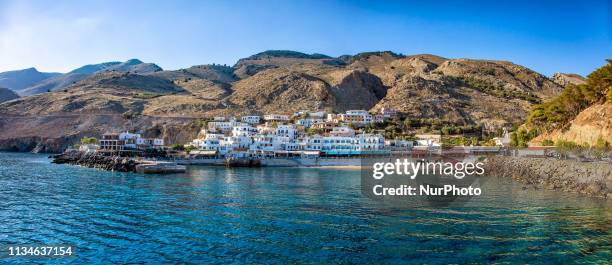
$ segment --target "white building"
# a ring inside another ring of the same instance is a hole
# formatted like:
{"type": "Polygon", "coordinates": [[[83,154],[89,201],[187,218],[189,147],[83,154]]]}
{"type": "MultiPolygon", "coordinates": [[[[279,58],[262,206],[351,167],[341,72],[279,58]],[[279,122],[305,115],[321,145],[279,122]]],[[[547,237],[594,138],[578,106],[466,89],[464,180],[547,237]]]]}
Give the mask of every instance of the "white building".
{"type": "Polygon", "coordinates": [[[241,121],[245,123],[252,124],[259,124],[261,120],[261,117],[256,115],[252,115],[248,116],[245,116],[241,117],[241,121]]]}
{"type": "Polygon", "coordinates": [[[266,121],[276,121],[285,122],[289,120],[289,116],[288,115],[274,114],[266,114],[268,115],[264,115],[263,119],[266,121]]]}
{"type": "Polygon", "coordinates": [[[104,150],[111,150],[115,151],[128,150],[142,150],[150,148],[162,148],[164,145],[164,140],[159,138],[143,138],[140,134],[125,132],[117,134],[113,134],[109,133],[103,135],[102,139],[100,141],[100,145],[99,149],[104,150]]]}
{"type": "Polygon", "coordinates": [[[316,124],[323,123],[324,121],[323,119],[319,119],[307,118],[305,119],[300,119],[296,121],[296,124],[299,125],[306,127],[304,128],[309,128],[316,124]]]}
{"type": "Polygon", "coordinates": [[[195,140],[191,143],[199,148],[199,149],[204,150],[219,151],[220,146],[224,136],[221,134],[207,133],[204,139],[201,139],[195,140]]]}
{"type": "Polygon", "coordinates": [[[303,149],[309,151],[318,151],[328,155],[357,155],[367,153],[370,151],[377,151],[384,150],[384,138],[382,135],[374,134],[362,134],[354,137],[342,136],[323,136],[317,135],[306,138],[301,144],[303,149]]]}
{"type": "Polygon", "coordinates": [[[225,117],[221,116],[217,116],[213,118],[213,122],[214,121],[220,122],[225,121],[225,117]]]}
{"type": "Polygon", "coordinates": [[[119,134],[119,139],[120,141],[124,141],[124,145],[123,143],[125,149],[136,149],[137,147],[138,139],[142,137],[140,136],[142,135],[138,134],[126,132],[124,132],[119,134]]]}
{"type": "Polygon", "coordinates": [[[164,140],[160,138],[138,138],[137,141],[137,145],[140,146],[161,147],[164,146],[164,140]]]}
{"type": "Polygon", "coordinates": [[[327,114],[326,120],[328,121],[326,122],[330,122],[337,123],[338,121],[338,116],[337,114],[329,113],[331,114],[327,114]]]}
{"type": "Polygon", "coordinates": [[[383,150],[385,147],[385,140],[383,136],[378,134],[361,134],[356,136],[359,151],[378,150],[383,150]]]}
{"type": "Polygon", "coordinates": [[[270,134],[264,135],[258,134],[253,137],[253,141],[249,149],[251,151],[257,153],[265,152],[284,151],[295,151],[300,149],[300,145],[295,141],[286,136],[268,135],[270,134]]]}
{"type": "Polygon", "coordinates": [[[414,141],[404,140],[400,140],[397,139],[393,140],[385,140],[385,146],[389,147],[392,149],[399,149],[403,150],[410,149],[414,146],[414,141]]]}
{"type": "Polygon", "coordinates": [[[328,114],[324,111],[320,111],[316,112],[310,112],[308,113],[309,117],[315,118],[322,119],[327,116],[325,115],[328,114]]]}
{"type": "Polygon", "coordinates": [[[281,125],[277,126],[275,134],[278,136],[283,137],[287,137],[290,139],[296,139],[297,137],[297,130],[295,126],[293,125],[281,125]]]}
{"type": "Polygon", "coordinates": [[[330,133],[331,136],[340,136],[351,137],[355,136],[355,130],[351,128],[344,126],[340,126],[342,127],[334,127],[330,133]]]}
{"type": "Polygon", "coordinates": [[[238,122],[234,120],[235,121],[226,121],[220,122],[222,121],[214,122],[208,122],[207,129],[212,132],[221,132],[225,133],[231,131],[233,127],[243,125],[246,123],[238,122]]]}
{"type": "Polygon", "coordinates": [[[232,136],[237,137],[250,137],[256,134],[259,131],[254,127],[253,127],[250,125],[243,124],[243,125],[234,126],[232,129],[232,136]]]}
{"type": "Polygon", "coordinates": [[[441,146],[441,135],[437,134],[418,134],[414,136],[418,139],[415,141],[417,146],[424,146],[437,147],[441,146]]]}
{"type": "Polygon", "coordinates": [[[79,150],[80,152],[91,153],[96,152],[99,148],[100,150],[100,146],[95,144],[83,144],[79,146],[79,150]]]}
{"type": "Polygon", "coordinates": [[[338,114],[336,119],[340,122],[359,124],[368,124],[373,122],[373,118],[371,114],[369,114],[369,112],[365,110],[348,110],[350,111],[346,111],[346,113],[342,114],[338,114]]]}

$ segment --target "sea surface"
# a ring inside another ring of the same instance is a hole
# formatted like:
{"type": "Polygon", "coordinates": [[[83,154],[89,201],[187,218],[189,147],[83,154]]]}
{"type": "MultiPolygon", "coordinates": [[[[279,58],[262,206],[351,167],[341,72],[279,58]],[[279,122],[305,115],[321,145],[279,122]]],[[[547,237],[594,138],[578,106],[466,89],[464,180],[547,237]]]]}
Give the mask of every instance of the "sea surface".
{"type": "Polygon", "coordinates": [[[418,263],[440,264],[453,263],[590,263],[609,264],[612,260],[612,216],[607,201],[557,192],[528,189],[508,181],[493,179],[487,182],[486,194],[469,205],[448,208],[400,207],[370,200],[361,195],[359,171],[342,169],[290,168],[228,169],[221,167],[190,167],[186,174],[164,175],[146,175],[112,172],[74,166],[51,164],[46,155],[18,153],[0,153],[0,246],[3,250],[12,245],[75,245],[75,256],[70,258],[37,259],[0,256],[0,264],[38,263],[75,264],[145,263],[158,264],[181,263],[203,264],[214,263],[280,264],[297,263],[327,264],[418,263]]]}

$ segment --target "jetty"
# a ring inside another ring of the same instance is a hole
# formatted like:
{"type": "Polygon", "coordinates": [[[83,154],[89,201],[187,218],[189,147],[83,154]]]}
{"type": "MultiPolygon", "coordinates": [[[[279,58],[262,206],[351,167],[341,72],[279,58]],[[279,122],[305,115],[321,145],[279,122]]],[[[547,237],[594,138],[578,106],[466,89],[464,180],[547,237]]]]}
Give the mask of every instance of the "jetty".
{"type": "Polygon", "coordinates": [[[98,152],[84,152],[76,150],[66,150],[64,153],[52,156],[53,160],[52,163],[59,164],[79,165],[84,167],[97,168],[111,171],[143,173],[148,174],[181,173],[186,171],[186,167],[172,162],[167,162],[140,160],[136,160],[130,157],[111,156],[98,152]]]}

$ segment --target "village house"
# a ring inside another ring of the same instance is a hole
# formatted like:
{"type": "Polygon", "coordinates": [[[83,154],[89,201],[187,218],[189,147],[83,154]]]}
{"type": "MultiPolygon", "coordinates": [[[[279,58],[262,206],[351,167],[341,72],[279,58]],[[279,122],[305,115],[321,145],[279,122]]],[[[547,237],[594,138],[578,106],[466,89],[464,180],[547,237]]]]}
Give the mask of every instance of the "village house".
{"type": "Polygon", "coordinates": [[[264,115],[263,119],[266,121],[271,121],[284,122],[289,121],[289,117],[288,115],[274,114],[266,114],[268,115],[264,115]]]}
{"type": "Polygon", "coordinates": [[[364,110],[349,110],[345,112],[347,113],[337,115],[337,120],[340,122],[358,124],[368,124],[373,122],[373,118],[372,116],[368,111],[364,110]]]}
{"type": "Polygon", "coordinates": [[[236,120],[231,120],[229,121],[218,121],[208,122],[207,127],[208,130],[212,132],[223,132],[223,133],[231,131],[234,126],[246,125],[245,124],[245,123],[234,121],[236,120]]]}
{"type": "Polygon", "coordinates": [[[155,138],[144,138],[139,134],[132,133],[126,132],[117,134],[115,133],[106,133],[102,135],[102,138],[99,142],[99,150],[108,151],[115,151],[138,150],[144,150],[152,148],[156,149],[160,149],[164,148],[164,143],[163,139],[155,138]]]}
{"type": "Polygon", "coordinates": [[[255,124],[259,124],[261,120],[261,117],[256,115],[252,115],[248,116],[242,116],[241,119],[242,122],[254,125],[255,124]]]}
{"type": "Polygon", "coordinates": [[[416,143],[419,146],[430,146],[434,147],[441,146],[441,135],[439,134],[418,134],[414,136],[417,138],[416,143]]]}
{"type": "Polygon", "coordinates": [[[309,128],[316,124],[317,124],[325,122],[323,119],[316,119],[310,118],[307,118],[303,119],[298,119],[296,122],[297,125],[300,125],[306,127],[304,128],[309,128]]]}

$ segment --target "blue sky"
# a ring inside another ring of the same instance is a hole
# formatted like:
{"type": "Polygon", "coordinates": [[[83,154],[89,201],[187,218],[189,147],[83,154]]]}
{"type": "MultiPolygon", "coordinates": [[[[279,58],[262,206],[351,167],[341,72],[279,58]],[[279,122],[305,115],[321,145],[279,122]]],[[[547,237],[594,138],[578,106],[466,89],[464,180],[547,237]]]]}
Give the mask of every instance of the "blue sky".
{"type": "Polygon", "coordinates": [[[368,51],[389,50],[405,54],[431,53],[449,58],[468,58],[508,60],[528,67],[547,75],[557,72],[571,72],[585,75],[605,63],[605,58],[612,58],[612,8],[609,1],[466,1],[336,1],[68,1],[54,1],[0,0],[0,71],[36,67],[41,71],[54,71],[65,72],[85,64],[134,58],[156,63],[165,69],[177,69],[199,64],[216,63],[232,65],[239,59],[268,49],[284,49],[335,56],[368,51]]]}

